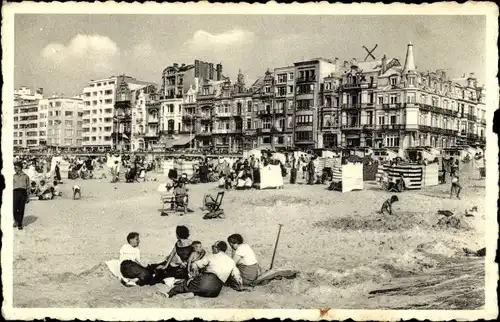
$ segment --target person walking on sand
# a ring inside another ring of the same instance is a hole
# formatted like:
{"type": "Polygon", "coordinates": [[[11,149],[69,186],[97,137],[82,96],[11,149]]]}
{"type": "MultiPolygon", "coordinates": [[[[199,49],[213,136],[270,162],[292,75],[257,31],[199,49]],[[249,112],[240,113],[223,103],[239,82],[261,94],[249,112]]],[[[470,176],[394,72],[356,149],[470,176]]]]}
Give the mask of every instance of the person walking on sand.
{"type": "Polygon", "coordinates": [[[16,227],[20,230],[23,230],[23,221],[25,209],[25,205],[29,202],[30,178],[22,171],[22,163],[16,163],[14,167],[15,169],[15,173],[13,177],[13,197],[14,227],[16,227]]]}
{"type": "Polygon", "coordinates": [[[459,182],[459,179],[458,174],[454,173],[451,177],[451,185],[450,194],[450,198],[452,198],[453,194],[456,193],[457,200],[458,199],[460,199],[460,196],[459,196],[462,189],[462,187],[459,182]]]}

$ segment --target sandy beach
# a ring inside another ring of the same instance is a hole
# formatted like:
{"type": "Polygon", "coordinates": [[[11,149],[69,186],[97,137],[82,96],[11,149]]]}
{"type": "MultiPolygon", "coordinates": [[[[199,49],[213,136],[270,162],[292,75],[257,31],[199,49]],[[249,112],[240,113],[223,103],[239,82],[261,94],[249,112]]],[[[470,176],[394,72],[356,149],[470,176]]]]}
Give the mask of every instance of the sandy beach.
{"type": "Polygon", "coordinates": [[[33,201],[28,204],[25,219],[25,231],[14,231],[14,306],[19,307],[144,308],[148,307],[231,308],[309,308],[326,307],[350,309],[455,309],[480,309],[484,304],[484,258],[464,256],[463,247],[476,250],[484,247],[485,181],[477,179],[477,173],[472,171],[472,163],[461,168],[461,181],[464,188],[460,200],[449,198],[449,184],[399,194],[400,202],[395,205],[395,215],[389,217],[378,214],[381,203],[391,195],[373,182],[365,182],[364,190],[344,193],[328,191],[324,185],[285,184],[284,189],[276,190],[228,191],[223,202],[226,219],[203,220],[200,207],[204,193],[217,194],[216,183],[190,185],[190,207],[195,212],[182,216],[178,214],[160,217],[160,195],[156,190],[161,181],[130,184],[124,183],[111,184],[106,180],[77,180],[83,191],[81,200],[74,201],[70,196],[72,181],[68,180],[61,187],[64,196],[52,201],[33,201]],[[217,299],[196,298],[189,300],[163,298],[156,295],[154,287],[125,288],[108,270],[105,261],[118,258],[120,248],[126,241],[126,235],[132,231],[140,232],[142,260],[146,263],[160,262],[169,252],[175,241],[175,226],[183,224],[191,230],[191,239],[201,241],[206,249],[216,240],[225,240],[231,234],[239,232],[254,249],[263,268],[269,268],[279,222],[283,226],[274,267],[300,270],[300,276],[293,280],[273,281],[250,292],[236,292],[226,287],[217,299]],[[439,226],[437,210],[451,210],[460,220],[460,226],[455,228],[439,226]],[[472,217],[464,217],[465,210],[478,206],[478,212],[472,217]]]}

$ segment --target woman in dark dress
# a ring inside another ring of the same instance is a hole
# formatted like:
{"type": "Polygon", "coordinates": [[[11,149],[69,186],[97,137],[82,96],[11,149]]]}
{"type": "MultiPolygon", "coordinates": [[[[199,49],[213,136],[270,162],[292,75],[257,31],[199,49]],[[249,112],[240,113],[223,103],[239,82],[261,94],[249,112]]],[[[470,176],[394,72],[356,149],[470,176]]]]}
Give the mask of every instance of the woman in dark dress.
{"type": "Polygon", "coordinates": [[[188,272],[187,263],[190,256],[193,251],[192,242],[189,238],[190,234],[188,228],[184,226],[177,226],[176,231],[177,239],[178,239],[172,252],[167,257],[165,261],[150,268],[155,268],[155,279],[160,281],[168,277],[173,277],[177,279],[188,279],[188,272]]]}

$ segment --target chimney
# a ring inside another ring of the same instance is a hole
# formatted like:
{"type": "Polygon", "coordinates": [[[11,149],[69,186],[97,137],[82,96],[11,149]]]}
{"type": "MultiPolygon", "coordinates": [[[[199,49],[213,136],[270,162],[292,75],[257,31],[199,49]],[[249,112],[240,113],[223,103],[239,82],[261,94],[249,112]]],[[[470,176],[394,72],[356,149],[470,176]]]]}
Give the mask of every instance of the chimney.
{"type": "Polygon", "coordinates": [[[178,64],[176,63],[174,63],[173,66],[174,68],[178,68],[178,64]]]}
{"type": "Polygon", "coordinates": [[[343,67],[346,68],[348,68],[349,64],[349,62],[348,61],[344,61],[343,67]]]}
{"type": "Polygon", "coordinates": [[[387,59],[385,53],[383,57],[382,58],[382,62],[381,60],[382,66],[381,74],[385,73],[387,66],[387,59]]]}
{"type": "Polygon", "coordinates": [[[405,64],[403,70],[403,74],[406,74],[415,72],[416,68],[415,67],[413,52],[413,46],[410,41],[407,47],[407,51],[406,55],[405,64]]]}
{"type": "Polygon", "coordinates": [[[441,76],[443,81],[446,81],[447,78],[446,71],[444,70],[441,71],[441,76]]]}
{"type": "Polygon", "coordinates": [[[222,76],[222,64],[220,63],[216,65],[217,75],[217,80],[221,80],[222,76]]]}
{"type": "Polygon", "coordinates": [[[185,63],[183,63],[182,62],[181,67],[184,67],[185,65],[185,63]]]}
{"type": "Polygon", "coordinates": [[[208,65],[209,69],[209,74],[208,78],[211,80],[214,80],[213,69],[214,71],[213,63],[209,63],[208,65]]]}
{"type": "Polygon", "coordinates": [[[351,66],[357,66],[357,62],[356,58],[353,58],[351,61],[351,66]]]}

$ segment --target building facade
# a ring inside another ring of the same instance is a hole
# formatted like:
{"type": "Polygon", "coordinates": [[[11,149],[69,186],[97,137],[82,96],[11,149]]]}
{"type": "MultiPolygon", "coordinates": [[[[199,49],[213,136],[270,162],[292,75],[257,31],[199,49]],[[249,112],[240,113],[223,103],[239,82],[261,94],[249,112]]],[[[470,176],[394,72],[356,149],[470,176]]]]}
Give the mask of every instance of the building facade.
{"type": "MultiPolygon", "coordinates": [[[[83,128],[83,123],[84,103],[82,99],[65,97],[52,97],[48,99],[40,101],[41,104],[40,109],[40,127],[43,123],[47,138],[46,143],[48,146],[61,147],[71,147],[82,146],[83,128]]],[[[42,132],[42,126],[39,131],[42,132]]]]}

